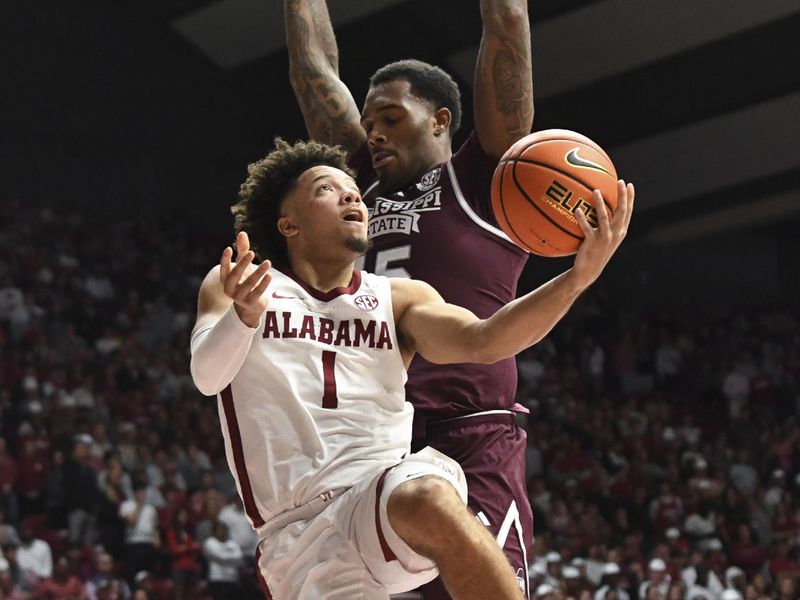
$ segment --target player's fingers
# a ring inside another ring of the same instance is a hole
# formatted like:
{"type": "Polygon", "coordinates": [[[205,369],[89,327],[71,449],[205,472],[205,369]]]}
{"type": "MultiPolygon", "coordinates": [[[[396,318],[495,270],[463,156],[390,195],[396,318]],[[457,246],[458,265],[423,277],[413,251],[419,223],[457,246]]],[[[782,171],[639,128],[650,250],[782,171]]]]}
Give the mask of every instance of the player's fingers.
{"type": "Polygon", "coordinates": [[[609,231],[609,217],[608,210],[601,192],[598,190],[594,190],[592,194],[593,205],[594,205],[598,220],[598,228],[601,235],[607,235],[609,231]]]}
{"type": "Polygon", "coordinates": [[[257,302],[261,297],[264,293],[271,282],[272,278],[268,273],[265,273],[261,280],[255,288],[248,294],[247,301],[250,302],[257,302]]]}
{"type": "Polygon", "coordinates": [[[628,202],[627,206],[626,223],[626,228],[630,221],[633,211],[635,195],[635,189],[633,183],[627,183],[627,198],[628,202]]]}
{"type": "Polygon", "coordinates": [[[226,295],[233,297],[242,279],[243,274],[252,262],[255,254],[251,251],[247,251],[237,262],[231,271],[229,276],[224,284],[226,295]]]}
{"type": "Polygon", "coordinates": [[[220,281],[224,286],[226,281],[230,274],[231,268],[231,259],[233,252],[232,247],[226,247],[223,252],[220,261],[220,281]]]}
{"type": "Polygon", "coordinates": [[[632,213],[632,204],[635,193],[632,184],[625,184],[622,180],[619,182],[618,195],[618,218],[615,213],[614,225],[615,231],[622,237],[626,236],[632,213]]]}
{"type": "Polygon", "coordinates": [[[241,281],[234,292],[233,297],[235,301],[246,305],[251,302],[249,295],[255,287],[259,285],[261,279],[267,272],[269,267],[269,263],[262,263],[257,267],[245,278],[241,281]]]}
{"type": "Polygon", "coordinates": [[[269,262],[263,262],[248,276],[241,282],[239,287],[248,292],[258,285],[259,281],[269,269],[269,262]]]}
{"type": "Polygon", "coordinates": [[[584,238],[591,238],[595,236],[595,231],[589,223],[586,217],[582,208],[578,208],[574,213],[583,234],[584,234],[584,238]]]}
{"type": "Polygon", "coordinates": [[[237,260],[245,254],[250,250],[249,237],[246,232],[242,231],[237,234],[236,238],[237,254],[237,260]]]}

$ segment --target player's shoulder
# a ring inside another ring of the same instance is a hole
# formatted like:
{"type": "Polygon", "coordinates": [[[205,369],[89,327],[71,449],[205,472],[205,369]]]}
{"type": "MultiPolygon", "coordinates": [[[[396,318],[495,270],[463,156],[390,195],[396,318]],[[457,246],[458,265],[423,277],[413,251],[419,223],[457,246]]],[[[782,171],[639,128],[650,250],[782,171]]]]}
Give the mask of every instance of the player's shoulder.
{"type": "Polygon", "coordinates": [[[409,278],[394,278],[388,278],[390,284],[393,300],[396,305],[407,308],[409,305],[441,300],[439,293],[429,284],[423,281],[409,278]]]}

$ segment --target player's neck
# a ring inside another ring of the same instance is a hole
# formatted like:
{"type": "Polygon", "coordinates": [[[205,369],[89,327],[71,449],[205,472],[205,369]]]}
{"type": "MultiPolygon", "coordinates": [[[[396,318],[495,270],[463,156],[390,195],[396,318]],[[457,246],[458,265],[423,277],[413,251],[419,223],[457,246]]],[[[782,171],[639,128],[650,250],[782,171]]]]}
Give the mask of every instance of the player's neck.
{"type": "Polygon", "coordinates": [[[346,287],[350,285],[353,276],[354,266],[352,261],[346,263],[331,261],[312,261],[297,258],[292,261],[291,268],[295,275],[308,285],[322,292],[328,292],[339,287],[346,287]]]}
{"type": "Polygon", "coordinates": [[[420,165],[418,169],[410,175],[406,181],[396,182],[386,182],[380,181],[378,185],[377,192],[380,194],[393,194],[407,189],[419,181],[421,177],[439,165],[448,161],[452,156],[452,151],[448,148],[443,147],[431,156],[430,159],[420,165]]]}

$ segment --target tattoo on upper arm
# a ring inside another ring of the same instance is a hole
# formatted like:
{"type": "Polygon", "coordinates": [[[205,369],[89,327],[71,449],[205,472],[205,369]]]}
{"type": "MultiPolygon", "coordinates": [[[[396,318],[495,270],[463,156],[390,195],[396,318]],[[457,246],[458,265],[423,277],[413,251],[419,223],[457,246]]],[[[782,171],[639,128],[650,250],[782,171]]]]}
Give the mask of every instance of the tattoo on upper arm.
{"type": "Polygon", "coordinates": [[[523,54],[514,52],[510,49],[505,49],[497,52],[493,60],[492,71],[496,107],[506,118],[506,131],[510,136],[521,137],[529,133],[533,104],[530,85],[527,81],[526,71],[530,71],[530,62],[526,60],[523,54]]]}
{"type": "Polygon", "coordinates": [[[308,133],[319,141],[332,144],[340,144],[350,151],[359,145],[363,134],[360,126],[358,112],[346,87],[338,78],[338,51],[330,20],[323,3],[308,2],[304,0],[293,0],[287,3],[287,31],[291,63],[291,81],[305,118],[308,133]]]}
{"type": "Polygon", "coordinates": [[[351,105],[350,99],[346,96],[346,92],[342,90],[343,84],[337,80],[332,81],[330,77],[320,76],[303,81],[303,90],[298,89],[298,97],[305,117],[308,130],[321,142],[341,144],[348,149],[354,148],[360,141],[358,136],[360,128],[357,115],[351,105]]]}

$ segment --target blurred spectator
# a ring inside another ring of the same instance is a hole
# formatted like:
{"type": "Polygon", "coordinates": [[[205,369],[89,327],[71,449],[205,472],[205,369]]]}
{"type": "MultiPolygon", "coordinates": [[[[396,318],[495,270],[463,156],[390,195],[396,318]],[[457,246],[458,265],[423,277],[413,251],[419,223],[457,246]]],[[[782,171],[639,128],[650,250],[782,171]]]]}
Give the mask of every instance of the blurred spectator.
{"type": "Polygon", "coordinates": [[[171,526],[167,530],[165,535],[166,549],[171,557],[172,575],[174,586],[174,599],[179,600],[188,600],[195,584],[200,570],[199,559],[201,547],[189,530],[189,513],[185,507],[178,507],[174,513],[171,526]]]}
{"type": "Polygon", "coordinates": [[[18,466],[17,487],[19,494],[20,513],[23,518],[33,514],[41,514],[45,508],[43,500],[46,482],[46,475],[48,467],[46,453],[39,450],[33,440],[25,440],[21,445],[21,451],[18,466]]]}
{"type": "Polygon", "coordinates": [[[203,544],[205,540],[212,535],[214,523],[218,518],[223,506],[220,495],[212,490],[204,493],[204,509],[202,518],[199,520],[195,530],[195,537],[198,542],[203,544]]]}
{"type": "Polygon", "coordinates": [[[200,487],[201,478],[203,473],[211,469],[211,463],[206,453],[199,449],[197,445],[193,443],[188,446],[185,458],[178,467],[181,474],[185,482],[185,486],[191,489],[196,489],[200,487]]]}
{"type": "Polygon", "coordinates": [[[171,600],[172,596],[172,590],[171,585],[164,581],[155,578],[151,572],[143,570],[136,573],[134,577],[134,590],[132,598],[135,600],[171,600]]]}
{"type": "Polygon", "coordinates": [[[756,571],[760,570],[763,565],[766,558],[766,551],[764,547],[753,540],[750,527],[746,524],[739,524],[731,549],[731,554],[732,562],[743,569],[748,577],[755,575],[756,571]]]}
{"type": "Polygon", "coordinates": [[[543,583],[536,587],[534,594],[534,598],[537,600],[556,600],[556,591],[551,584],[543,583]]]}
{"type": "Polygon", "coordinates": [[[103,597],[113,596],[120,600],[128,600],[130,597],[130,589],[125,581],[115,576],[114,571],[114,563],[113,558],[108,552],[100,552],[97,556],[93,574],[87,579],[86,588],[86,593],[88,600],[102,600],[103,597]]]}
{"type": "Polygon", "coordinates": [[[758,472],[753,465],[750,452],[747,448],[742,448],[737,451],[737,460],[731,467],[729,474],[732,483],[738,492],[745,496],[752,496],[756,489],[759,481],[758,472]]]}
{"type": "Polygon", "coordinates": [[[666,562],[659,558],[652,558],[648,564],[648,579],[642,582],[639,588],[638,598],[641,600],[647,597],[647,592],[651,589],[657,594],[659,598],[666,598],[670,587],[671,579],[667,572],[666,562]]]}
{"type": "Polygon", "coordinates": [[[716,600],[722,590],[721,586],[718,582],[715,587],[712,580],[713,575],[706,565],[701,562],[693,567],[693,576],[689,577],[684,577],[687,587],[686,596],[687,600],[716,600]]]}
{"type": "Polygon", "coordinates": [[[66,463],[64,469],[64,481],[69,483],[64,487],[64,508],[67,514],[68,530],[68,537],[70,541],[86,545],[92,545],[96,537],[96,527],[95,518],[98,502],[97,474],[89,465],[89,447],[92,440],[88,435],[77,435],[73,442],[71,457],[66,463]]]}
{"type": "Polygon", "coordinates": [[[626,590],[621,587],[620,582],[620,567],[615,563],[611,562],[605,564],[602,571],[601,587],[596,592],[594,596],[594,600],[608,600],[612,597],[618,600],[630,600],[630,596],[626,590]]]}
{"type": "Polygon", "coordinates": [[[205,540],[203,547],[203,552],[208,564],[208,572],[209,590],[214,600],[235,600],[239,598],[240,583],[239,578],[239,569],[243,560],[243,554],[238,544],[229,537],[228,527],[222,521],[215,521],[212,530],[212,536],[205,540]]]}
{"type": "Polygon", "coordinates": [[[49,527],[56,529],[62,529],[67,527],[67,516],[65,502],[65,458],[63,452],[56,448],[52,453],[47,471],[45,475],[45,511],[49,527]]]}
{"type": "Polygon", "coordinates": [[[8,574],[14,585],[24,592],[28,592],[30,580],[26,578],[17,561],[17,557],[18,543],[10,542],[2,546],[2,550],[3,558],[8,566],[8,574]]]}
{"type": "Polygon", "coordinates": [[[220,507],[225,504],[223,494],[217,490],[213,473],[211,470],[206,470],[201,474],[199,486],[191,496],[189,501],[190,515],[194,522],[199,522],[204,518],[206,510],[206,497],[210,495],[216,496],[220,507]]]}
{"type": "Polygon", "coordinates": [[[45,600],[83,600],[85,597],[85,590],[84,585],[80,579],[74,574],[70,572],[68,560],[65,556],[61,555],[56,558],[51,576],[39,582],[35,589],[35,597],[45,600]]]}
{"type": "Polygon", "coordinates": [[[133,489],[134,496],[120,505],[119,514],[126,522],[125,545],[126,569],[129,578],[133,578],[140,571],[152,571],[158,560],[158,547],[159,543],[158,524],[158,515],[155,507],[147,502],[145,497],[147,489],[141,482],[136,482],[133,489]]]}
{"type": "Polygon", "coordinates": [[[258,542],[258,538],[248,520],[244,512],[241,498],[237,493],[231,500],[219,513],[218,520],[224,523],[228,528],[231,539],[238,544],[245,556],[254,556],[258,542]]]}
{"type": "Polygon", "coordinates": [[[0,557],[0,599],[5,600],[24,600],[24,596],[22,590],[14,580],[9,562],[4,558],[0,557]]]}
{"type": "Polygon", "coordinates": [[[98,542],[113,555],[120,556],[124,543],[125,521],[120,515],[120,508],[122,503],[133,496],[132,486],[130,476],[124,471],[118,453],[109,450],[105,455],[105,468],[97,475],[97,485],[99,489],[97,507],[97,518],[98,542]]]}
{"type": "MultiPolygon", "coordinates": [[[[0,508],[0,547],[4,546],[11,543],[18,545],[19,543],[19,539],[16,528],[12,525],[6,522],[6,515],[0,508]]],[[[2,556],[1,552],[0,556],[2,556]]]]}
{"type": "Polygon", "coordinates": [[[19,531],[20,543],[16,551],[16,561],[19,566],[22,578],[26,583],[26,587],[31,587],[38,581],[51,577],[53,568],[53,560],[50,545],[44,540],[35,537],[32,525],[25,521],[20,527],[19,531]]]}

